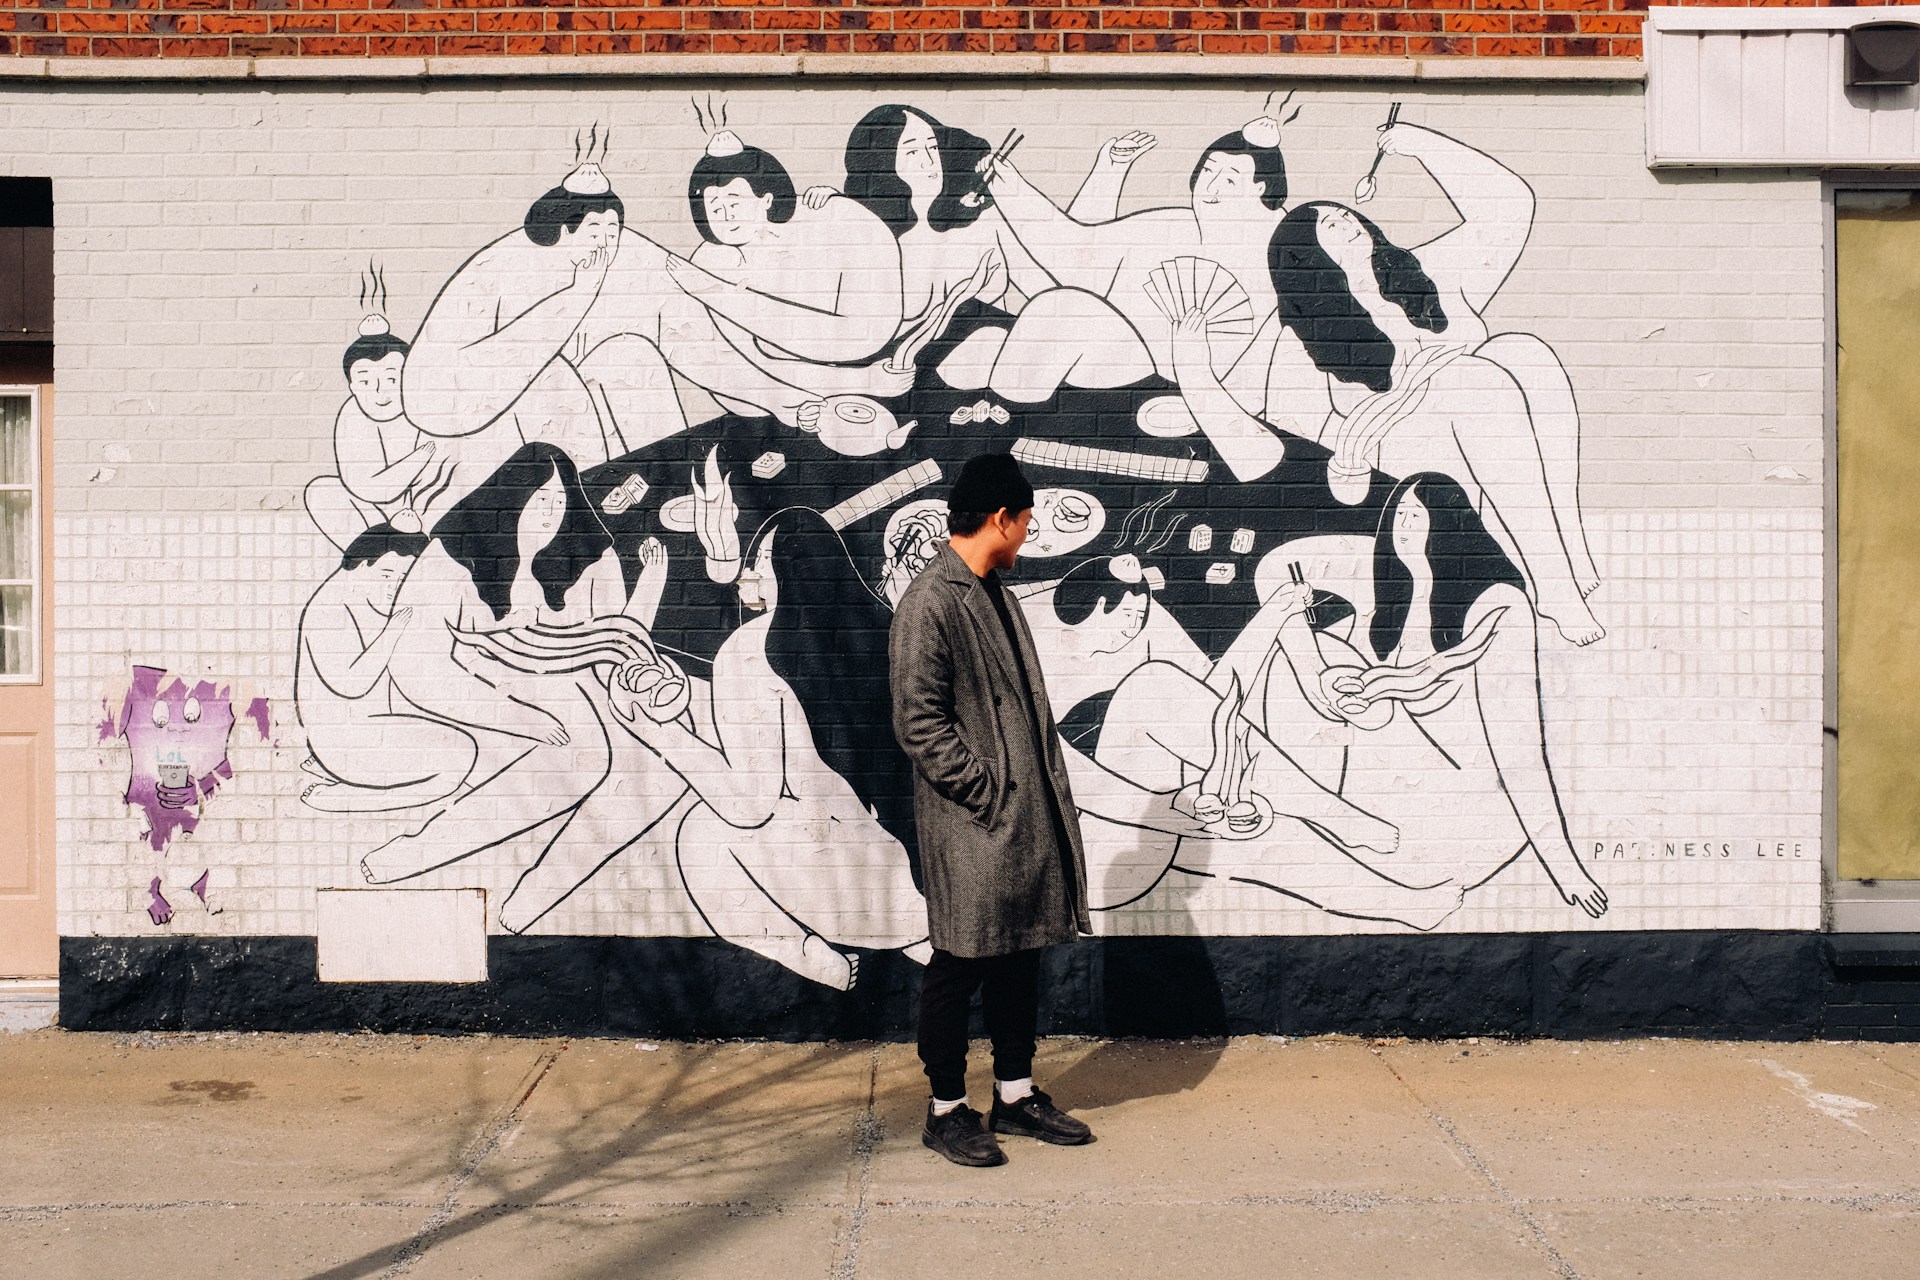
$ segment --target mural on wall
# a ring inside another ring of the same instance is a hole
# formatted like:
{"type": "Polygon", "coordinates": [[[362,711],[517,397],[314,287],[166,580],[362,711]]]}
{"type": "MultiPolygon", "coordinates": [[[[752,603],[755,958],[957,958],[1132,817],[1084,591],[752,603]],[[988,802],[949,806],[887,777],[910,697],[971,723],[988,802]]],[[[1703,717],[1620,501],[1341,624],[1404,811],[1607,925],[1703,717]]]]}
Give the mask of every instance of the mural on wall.
{"type": "Polygon", "coordinates": [[[382,272],[370,264],[360,294],[376,307],[341,360],[349,394],[334,416],[337,470],[307,487],[307,511],[341,555],[301,614],[296,689],[311,807],[391,823],[391,836],[350,852],[365,882],[399,884],[509,844],[532,851],[502,892],[500,926],[524,932],[617,859],[671,849],[688,901],[717,935],[830,987],[852,987],[865,950],[927,956],[906,762],[891,737],[885,654],[892,604],[945,538],[945,486],[967,456],[1010,449],[1037,485],[1033,532],[1017,572],[1082,807],[1093,905],[1125,912],[1177,871],[1223,895],[1281,895],[1338,916],[1431,930],[1520,857],[1536,858],[1573,921],[1604,914],[1608,897],[1572,848],[1546,743],[1539,653],[1604,637],[1588,599],[1600,584],[1579,511],[1579,418],[1569,377],[1547,343],[1486,318],[1528,241],[1536,199],[1524,179],[1471,145],[1388,113],[1375,155],[1356,157],[1356,206],[1417,165],[1452,202],[1458,225],[1425,243],[1400,245],[1355,206],[1289,200],[1282,129],[1301,113],[1274,102],[1194,156],[1187,205],[1120,213],[1128,169],[1158,142],[1141,130],[1108,140],[1068,199],[1021,172],[1019,129],[995,143],[906,104],[878,106],[850,125],[841,182],[799,189],[782,160],[726,128],[724,107],[697,107],[711,140],[689,175],[681,253],[631,226],[608,170],[612,139],[596,125],[574,139],[571,171],[447,278],[409,342],[393,334],[382,272]]]}

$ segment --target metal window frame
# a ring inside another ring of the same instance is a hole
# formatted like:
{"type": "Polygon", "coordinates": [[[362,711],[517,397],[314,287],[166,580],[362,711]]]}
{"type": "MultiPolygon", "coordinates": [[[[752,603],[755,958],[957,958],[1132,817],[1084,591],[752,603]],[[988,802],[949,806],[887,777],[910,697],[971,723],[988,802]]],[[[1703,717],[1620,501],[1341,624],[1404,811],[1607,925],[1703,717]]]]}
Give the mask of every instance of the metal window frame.
{"type": "MultiPolygon", "coordinates": [[[[31,576],[27,583],[31,594],[29,614],[31,667],[28,673],[0,674],[0,687],[37,686],[46,682],[46,655],[43,651],[47,587],[50,574],[43,532],[47,515],[47,492],[41,461],[42,439],[41,388],[34,384],[0,385],[0,396],[25,396],[29,402],[28,451],[28,490],[32,503],[29,527],[31,576]]],[[[8,580],[6,585],[21,585],[17,580],[8,580]]],[[[19,486],[6,486],[9,491],[18,491],[19,486]]]]}
{"type": "Polygon", "coordinates": [[[1824,343],[1825,347],[1824,442],[1827,462],[1824,473],[1823,592],[1824,670],[1823,676],[1822,767],[1823,929],[1839,933],[1920,933],[1920,880],[1843,880],[1838,873],[1838,511],[1837,194],[1843,191],[1908,190],[1920,197],[1920,172],[1833,170],[1821,174],[1826,265],[1824,343]]]}

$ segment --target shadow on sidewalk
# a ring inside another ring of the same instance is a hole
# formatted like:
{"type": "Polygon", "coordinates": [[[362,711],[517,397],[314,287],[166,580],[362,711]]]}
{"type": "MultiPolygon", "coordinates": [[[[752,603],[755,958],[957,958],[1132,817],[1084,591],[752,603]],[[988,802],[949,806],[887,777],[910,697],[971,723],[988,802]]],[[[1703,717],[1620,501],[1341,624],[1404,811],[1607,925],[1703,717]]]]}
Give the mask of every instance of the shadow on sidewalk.
{"type": "Polygon", "coordinates": [[[1145,1041],[1112,1041],[1101,1043],[1063,1072],[1042,1083],[1060,1105],[1070,1110],[1103,1108],[1138,1099],[1176,1094],[1194,1089],[1213,1071],[1229,1042],[1224,1038],[1173,1044],[1145,1041]]]}
{"type": "MultiPolygon", "coordinates": [[[[663,1066],[610,1088],[610,1082],[548,1078],[530,1094],[527,1108],[449,1191],[451,1213],[404,1245],[381,1247],[312,1275],[307,1280],[354,1280],[387,1274],[491,1225],[533,1209],[630,1207],[638,1212],[620,1224],[633,1241],[607,1260],[582,1259],[567,1268],[571,1280],[644,1275],[649,1259],[671,1257],[679,1267],[716,1245],[724,1219],[772,1214],[797,1203],[829,1209],[853,1204],[860,1167],[878,1139],[877,1114],[869,1111],[870,1084],[850,1090],[847,1059],[869,1063],[872,1045],[821,1045],[797,1060],[786,1054],[778,1067],[729,1044],[671,1046],[646,1064],[663,1066]],[[507,1158],[510,1137],[524,1143],[536,1116],[539,1144],[564,1154],[535,1165],[507,1158]],[[764,1096],[777,1089],[781,1105],[770,1109],[764,1096]]],[[[622,1041],[582,1041],[568,1047],[574,1054],[621,1051],[622,1041]]],[[[458,1171],[485,1135],[465,1144],[449,1163],[458,1171]]]]}

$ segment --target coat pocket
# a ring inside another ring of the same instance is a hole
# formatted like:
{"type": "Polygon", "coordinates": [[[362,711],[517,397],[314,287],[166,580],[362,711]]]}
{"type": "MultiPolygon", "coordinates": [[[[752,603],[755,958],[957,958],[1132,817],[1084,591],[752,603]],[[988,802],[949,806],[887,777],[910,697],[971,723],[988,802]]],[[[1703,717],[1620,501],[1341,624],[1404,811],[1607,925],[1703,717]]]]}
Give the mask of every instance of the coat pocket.
{"type": "Polygon", "coordinates": [[[1005,784],[1000,771],[989,761],[982,758],[981,763],[988,776],[988,788],[984,803],[979,809],[969,806],[964,806],[971,821],[983,830],[991,830],[998,819],[1004,806],[1005,784]]]}

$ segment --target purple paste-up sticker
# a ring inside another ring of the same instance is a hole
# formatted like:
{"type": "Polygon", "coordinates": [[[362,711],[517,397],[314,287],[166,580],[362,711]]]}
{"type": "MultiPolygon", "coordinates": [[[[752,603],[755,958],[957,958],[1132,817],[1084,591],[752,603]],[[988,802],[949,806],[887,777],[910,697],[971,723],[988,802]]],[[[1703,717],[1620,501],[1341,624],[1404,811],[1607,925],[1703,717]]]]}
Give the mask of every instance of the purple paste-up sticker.
{"type": "Polygon", "coordinates": [[[147,840],[153,850],[162,852],[176,835],[192,834],[200,819],[199,808],[233,772],[227,756],[228,742],[235,722],[230,689],[201,680],[190,688],[178,676],[163,687],[167,673],[160,667],[136,666],[119,718],[117,735],[126,739],[130,752],[129,782],[123,801],[144,811],[148,822],[147,840]]]}
{"type": "Polygon", "coordinates": [[[203,870],[202,874],[191,884],[190,889],[203,904],[207,904],[207,892],[210,875],[210,870],[203,870]]]}
{"type": "Polygon", "coordinates": [[[158,926],[168,924],[173,915],[173,908],[161,892],[161,879],[156,876],[151,880],[148,890],[151,900],[147,910],[154,924],[158,926]]]}
{"type": "Polygon", "coordinates": [[[243,714],[254,722],[260,739],[265,742],[271,738],[271,719],[268,699],[264,697],[256,697],[249,704],[243,714]]]}
{"type": "Polygon", "coordinates": [[[116,718],[107,699],[103,696],[101,703],[104,718],[96,724],[97,742],[104,743],[111,741],[118,736],[116,718]]]}

